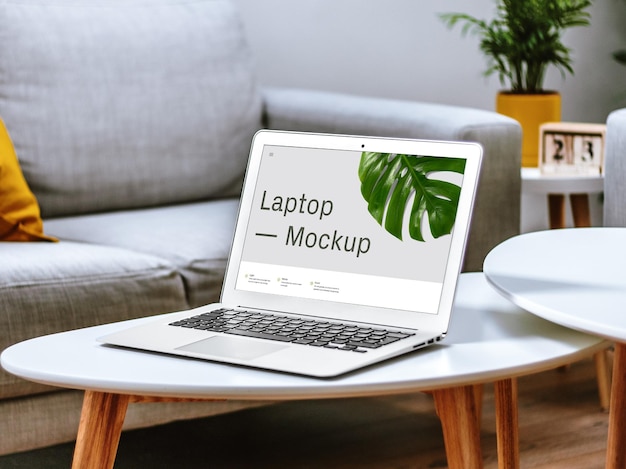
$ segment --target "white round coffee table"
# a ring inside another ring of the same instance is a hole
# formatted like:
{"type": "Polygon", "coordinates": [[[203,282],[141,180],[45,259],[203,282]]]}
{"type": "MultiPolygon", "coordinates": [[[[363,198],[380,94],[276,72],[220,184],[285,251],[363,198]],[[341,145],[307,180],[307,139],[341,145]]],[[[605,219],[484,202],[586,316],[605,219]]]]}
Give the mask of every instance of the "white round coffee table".
{"type": "Polygon", "coordinates": [[[106,325],[46,336],[16,344],[1,353],[1,364],[7,371],[32,381],[86,391],[73,467],[112,467],[128,402],[162,400],[213,399],[252,399],[281,400],[365,396],[422,391],[432,391],[442,425],[449,467],[482,467],[474,384],[496,382],[499,467],[518,468],[516,377],[560,366],[590,355],[607,347],[602,339],[565,328],[531,315],[502,298],[487,283],[482,274],[463,274],[460,281],[456,306],[448,337],[442,342],[429,348],[333,379],[316,379],[104,346],[95,341],[97,337],[150,318],[106,325]]]}
{"type": "Polygon", "coordinates": [[[541,317],[567,327],[594,334],[616,342],[610,409],[609,435],[606,468],[626,468],[626,401],[624,397],[626,384],[626,228],[577,228],[575,229],[552,230],[521,235],[505,241],[490,252],[484,263],[484,271],[490,283],[506,297],[519,306],[541,317]]]}

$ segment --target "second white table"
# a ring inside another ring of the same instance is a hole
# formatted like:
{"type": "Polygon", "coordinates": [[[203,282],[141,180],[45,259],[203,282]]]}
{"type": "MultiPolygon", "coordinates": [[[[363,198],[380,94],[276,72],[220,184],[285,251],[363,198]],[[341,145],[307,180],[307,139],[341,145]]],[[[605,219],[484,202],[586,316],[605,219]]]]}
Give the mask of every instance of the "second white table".
{"type": "Polygon", "coordinates": [[[484,272],[491,283],[506,297],[519,306],[541,317],[562,325],[601,336],[616,341],[616,345],[610,406],[609,434],[606,467],[611,469],[626,468],[626,275],[624,271],[626,264],[626,228],[577,228],[529,233],[512,238],[499,245],[488,254],[484,264],[484,272]]]}

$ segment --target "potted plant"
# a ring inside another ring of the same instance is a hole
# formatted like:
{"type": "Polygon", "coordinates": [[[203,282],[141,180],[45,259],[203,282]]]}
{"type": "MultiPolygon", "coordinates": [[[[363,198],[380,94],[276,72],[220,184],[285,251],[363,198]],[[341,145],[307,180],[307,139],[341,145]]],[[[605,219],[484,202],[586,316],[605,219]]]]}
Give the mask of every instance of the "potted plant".
{"type": "Polygon", "coordinates": [[[568,73],[573,74],[571,50],[562,43],[562,35],[567,28],[590,25],[590,15],[587,10],[592,0],[496,0],[496,17],[490,21],[481,20],[464,13],[448,13],[440,16],[451,27],[463,23],[463,34],[472,33],[480,36],[480,49],[489,61],[485,75],[497,74],[503,86],[508,85],[508,89],[497,94],[496,111],[511,116],[520,122],[524,131],[522,154],[522,166],[537,166],[539,125],[544,122],[560,120],[561,105],[559,92],[544,90],[543,85],[546,72],[549,66],[555,66],[564,76],[568,73]]]}

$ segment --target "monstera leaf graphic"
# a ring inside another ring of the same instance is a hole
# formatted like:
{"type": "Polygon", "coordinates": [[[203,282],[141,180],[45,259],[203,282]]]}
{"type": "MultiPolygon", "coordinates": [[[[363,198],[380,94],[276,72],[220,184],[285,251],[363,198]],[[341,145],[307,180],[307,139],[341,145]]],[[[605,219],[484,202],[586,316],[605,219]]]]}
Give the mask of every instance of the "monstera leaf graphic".
{"type": "Polygon", "coordinates": [[[446,171],[464,174],[465,163],[463,159],[368,152],[363,152],[359,168],[359,176],[361,183],[361,192],[368,204],[368,209],[372,216],[392,235],[402,240],[403,219],[411,197],[413,196],[409,221],[409,233],[412,239],[424,242],[424,229],[422,225],[426,213],[431,234],[435,238],[451,233],[455,221],[460,192],[460,187],[452,183],[428,177],[431,172],[446,171]]]}

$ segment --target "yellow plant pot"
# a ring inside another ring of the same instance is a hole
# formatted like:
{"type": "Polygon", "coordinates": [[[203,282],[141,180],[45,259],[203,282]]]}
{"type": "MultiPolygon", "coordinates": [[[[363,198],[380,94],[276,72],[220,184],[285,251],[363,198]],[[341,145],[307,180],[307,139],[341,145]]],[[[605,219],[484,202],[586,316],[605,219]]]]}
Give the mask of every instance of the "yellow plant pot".
{"type": "Polygon", "coordinates": [[[548,92],[540,94],[516,94],[508,92],[501,92],[497,94],[496,107],[496,112],[506,115],[516,120],[520,123],[523,132],[522,151],[522,167],[537,167],[539,163],[539,126],[546,122],[557,122],[561,120],[561,98],[558,92],[548,92]]]}

